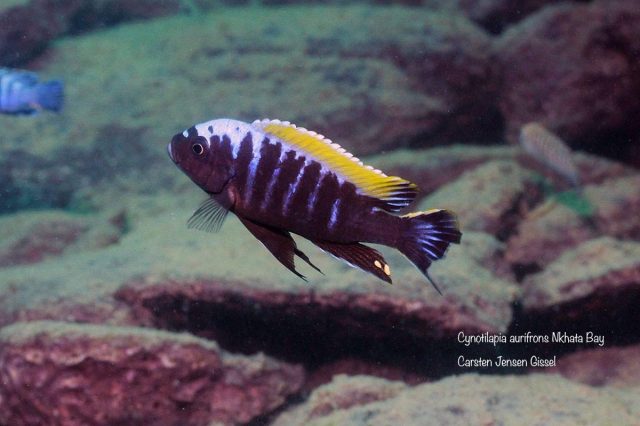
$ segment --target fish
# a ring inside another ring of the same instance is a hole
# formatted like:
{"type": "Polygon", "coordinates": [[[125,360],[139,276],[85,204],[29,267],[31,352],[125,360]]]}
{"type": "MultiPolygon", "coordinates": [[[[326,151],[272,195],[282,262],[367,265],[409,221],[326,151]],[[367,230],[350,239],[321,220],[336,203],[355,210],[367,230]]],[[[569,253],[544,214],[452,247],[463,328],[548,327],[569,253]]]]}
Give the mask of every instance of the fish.
{"type": "Polygon", "coordinates": [[[418,193],[417,185],[397,176],[388,176],[381,171],[366,165],[339,145],[317,133],[284,121],[264,119],[249,123],[233,119],[221,118],[194,125],[173,137],[167,147],[169,157],[193,182],[209,195],[187,222],[188,227],[213,232],[219,230],[229,211],[235,214],[248,231],[261,242],[272,255],[289,270],[306,281],[306,277],[296,270],[294,260],[296,256],[318,271],[323,273],[297,246],[291,234],[307,239],[324,251],[352,266],[367,272],[388,283],[392,283],[390,266],[379,251],[362,243],[380,244],[398,249],[422,272],[437,291],[442,294],[439,288],[429,275],[428,270],[432,262],[443,258],[451,243],[460,244],[462,234],[454,213],[444,209],[437,209],[400,215],[399,211],[409,205],[418,193]]]}
{"type": "Polygon", "coordinates": [[[572,151],[562,139],[547,129],[539,123],[532,122],[522,126],[520,134],[519,143],[526,153],[530,157],[546,169],[554,172],[563,178],[568,184],[575,188],[579,188],[581,183],[578,170],[573,160],[572,151]]]}
{"type": "Polygon", "coordinates": [[[59,80],[53,80],[44,82],[40,82],[36,73],[22,70],[5,68],[0,68],[0,113],[15,115],[32,115],[43,110],[48,110],[57,112],[62,109],[64,97],[64,84],[59,80]]]}

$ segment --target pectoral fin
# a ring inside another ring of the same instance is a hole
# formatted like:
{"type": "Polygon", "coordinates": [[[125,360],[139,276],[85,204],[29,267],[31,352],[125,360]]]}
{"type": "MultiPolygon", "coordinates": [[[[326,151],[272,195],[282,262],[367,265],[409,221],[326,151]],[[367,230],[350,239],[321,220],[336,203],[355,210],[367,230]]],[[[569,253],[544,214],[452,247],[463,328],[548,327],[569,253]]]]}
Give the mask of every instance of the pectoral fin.
{"type": "Polygon", "coordinates": [[[194,213],[187,222],[188,228],[193,228],[209,232],[218,232],[220,229],[229,211],[212,198],[207,198],[194,213]]]}
{"type": "Polygon", "coordinates": [[[359,243],[335,243],[323,241],[317,241],[313,240],[311,241],[323,250],[353,266],[368,272],[385,281],[391,284],[391,272],[389,266],[380,252],[374,249],[359,243]]]}
{"type": "Polygon", "coordinates": [[[240,220],[245,226],[281,263],[299,277],[306,281],[306,277],[298,272],[295,268],[294,255],[296,255],[302,259],[312,267],[321,273],[323,272],[314,265],[306,255],[298,249],[295,242],[289,232],[276,228],[270,227],[239,217],[240,220]]]}

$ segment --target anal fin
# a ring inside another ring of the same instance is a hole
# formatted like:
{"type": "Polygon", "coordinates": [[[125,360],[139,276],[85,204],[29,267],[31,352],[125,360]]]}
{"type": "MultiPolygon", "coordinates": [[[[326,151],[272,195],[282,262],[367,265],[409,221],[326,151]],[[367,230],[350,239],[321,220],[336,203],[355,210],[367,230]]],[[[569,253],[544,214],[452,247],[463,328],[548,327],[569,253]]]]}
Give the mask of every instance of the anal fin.
{"type": "Polygon", "coordinates": [[[294,256],[295,254],[319,272],[323,272],[311,262],[307,255],[298,249],[296,244],[289,232],[281,229],[266,226],[238,216],[240,220],[245,226],[281,263],[296,275],[306,281],[306,277],[300,273],[295,268],[294,256]]]}
{"type": "Polygon", "coordinates": [[[374,249],[357,242],[353,243],[337,243],[324,241],[312,240],[313,243],[323,250],[353,266],[370,273],[390,284],[392,284],[390,267],[380,252],[374,249]]]}

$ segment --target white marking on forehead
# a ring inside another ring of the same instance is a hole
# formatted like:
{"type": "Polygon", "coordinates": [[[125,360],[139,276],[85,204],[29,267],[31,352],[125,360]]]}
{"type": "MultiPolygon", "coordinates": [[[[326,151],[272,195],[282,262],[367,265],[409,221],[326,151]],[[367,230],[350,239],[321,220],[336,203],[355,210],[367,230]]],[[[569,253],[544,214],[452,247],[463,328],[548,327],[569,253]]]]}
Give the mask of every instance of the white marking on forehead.
{"type": "MultiPolygon", "coordinates": [[[[255,130],[247,123],[238,120],[224,118],[220,119],[216,119],[201,123],[194,126],[199,136],[204,136],[207,140],[213,135],[218,135],[221,139],[224,135],[228,136],[231,142],[233,159],[237,158],[241,143],[248,132],[250,132],[254,135],[253,139],[254,155],[255,157],[256,149],[255,130]]],[[[259,154],[259,146],[257,151],[259,154]]]]}
{"type": "Polygon", "coordinates": [[[243,135],[250,131],[254,130],[249,124],[238,120],[228,119],[216,119],[201,124],[195,127],[197,128],[200,126],[208,132],[208,128],[211,127],[214,134],[228,134],[231,138],[231,135],[236,134],[241,134],[243,135]]]}

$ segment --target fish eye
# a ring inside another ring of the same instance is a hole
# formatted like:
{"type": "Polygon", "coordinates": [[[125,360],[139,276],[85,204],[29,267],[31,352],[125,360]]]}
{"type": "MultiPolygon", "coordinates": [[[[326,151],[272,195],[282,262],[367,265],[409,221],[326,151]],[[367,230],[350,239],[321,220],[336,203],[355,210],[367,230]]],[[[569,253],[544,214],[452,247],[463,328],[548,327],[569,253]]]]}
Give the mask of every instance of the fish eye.
{"type": "Polygon", "coordinates": [[[203,154],[204,152],[204,148],[201,143],[196,143],[192,145],[192,149],[193,153],[199,156],[203,154]]]}

